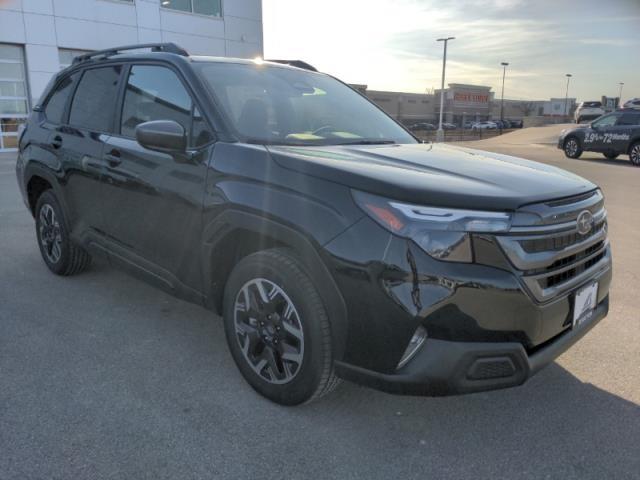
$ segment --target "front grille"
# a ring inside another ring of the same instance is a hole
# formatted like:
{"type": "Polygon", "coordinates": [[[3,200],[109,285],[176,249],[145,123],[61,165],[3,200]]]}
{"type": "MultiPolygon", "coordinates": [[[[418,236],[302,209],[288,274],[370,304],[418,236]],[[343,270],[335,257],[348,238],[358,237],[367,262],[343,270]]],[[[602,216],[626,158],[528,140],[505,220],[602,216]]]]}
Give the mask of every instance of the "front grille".
{"type": "Polygon", "coordinates": [[[549,222],[533,226],[519,225],[508,234],[496,237],[503,250],[536,300],[544,302],[564,293],[580,284],[611,264],[608,249],[606,213],[601,195],[592,194],[588,197],[582,196],[574,198],[574,202],[564,199],[556,204],[549,202],[540,206],[526,207],[530,210],[543,211],[546,219],[561,219],[560,223],[549,222]],[[582,235],[577,230],[577,218],[583,210],[588,210],[593,214],[594,223],[589,233],[582,235]]]}
{"type": "Polygon", "coordinates": [[[599,233],[605,226],[605,222],[601,222],[599,225],[595,225],[591,232],[586,235],[582,235],[576,232],[549,237],[538,238],[529,240],[523,240],[521,243],[523,249],[528,253],[533,253],[547,251],[556,251],[561,250],[569,246],[585,240],[599,233]]]}
{"type": "Polygon", "coordinates": [[[566,281],[571,279],[584,272],[600,261],[605,255],[605,251],[600,251],[597,255],[587,261],[579,266],[557,274],[546,277],[543,282],[545,288],[553,287],[566,281]]]}

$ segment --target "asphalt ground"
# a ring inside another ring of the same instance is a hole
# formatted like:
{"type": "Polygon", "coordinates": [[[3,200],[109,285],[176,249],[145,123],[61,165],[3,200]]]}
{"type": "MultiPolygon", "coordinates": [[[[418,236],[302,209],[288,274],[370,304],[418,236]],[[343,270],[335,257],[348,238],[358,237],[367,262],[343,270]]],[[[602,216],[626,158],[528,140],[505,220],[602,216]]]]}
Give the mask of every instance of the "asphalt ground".
{"type": "Polygon", "coordinates": [[[631,167],[627,159],[608,161],[596,154],[586,154],[582,160],[569,160],[553,147],[530,145],[484,145],[492,149],[550,163],[575,172],[601,184],[607,198],[615,265],[610,314],[584,339],[520,388],[457,397],[431,398],[393,396],[346,383],[320,402],[296,408],[282,408],[258,396],[241,378],[227,350],[220,319],[199,307],[179,301],[102,263],[95,263],[87,273],[63,279],[50,274],[39,256],[32,219],[20,198],[13,169],[14,155],[0,156],[0,479],[276,479],[331,478],[404,479],[509,479],[526,478],[579,479],[640,479],[640,277],[640,168],[631,167]]]}

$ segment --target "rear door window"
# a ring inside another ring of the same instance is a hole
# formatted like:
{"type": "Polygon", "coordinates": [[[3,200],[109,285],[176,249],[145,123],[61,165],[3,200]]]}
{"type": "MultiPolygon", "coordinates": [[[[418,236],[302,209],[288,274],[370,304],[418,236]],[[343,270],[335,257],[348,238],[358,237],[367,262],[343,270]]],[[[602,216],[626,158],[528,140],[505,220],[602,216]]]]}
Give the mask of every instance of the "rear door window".
{"type": "Polygon", "coordinates": [[[66,105],[69,98],[72,92],[79,75],[77,73],[63,79],[57,86],[54,92],[50,97],[46,105],[44,112],[47,120],[55,124],[59,124],[63,123],[63,118],[66,105]]]}
{"type": "Polygon", "coordinates": [[[85,71],[75,93],[70,112],[69,123],[80,128],[102,132],[110,132],[112,128],[114,108],[122,66],[118,65],[92,69],[85,71]]]}
{"type": "Polygon", "coordinates": [[[634,113],[628,112],[630,113],[624,113],[620,118],[617,125],[634,126],[640,126],[640,112],[632,112],[634,113]]]}

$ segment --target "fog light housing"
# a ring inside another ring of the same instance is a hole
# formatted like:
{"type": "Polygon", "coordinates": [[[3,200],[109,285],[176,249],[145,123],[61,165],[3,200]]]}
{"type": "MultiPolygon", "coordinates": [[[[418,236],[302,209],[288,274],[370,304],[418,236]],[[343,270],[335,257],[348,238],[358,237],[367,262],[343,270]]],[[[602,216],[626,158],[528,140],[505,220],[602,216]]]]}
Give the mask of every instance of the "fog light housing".
{"type": "Polygon", "coordinates": [[[398,370],[408,363],[418,351],[423,344],[427,337],[427,331],[423,326],[419,326],[416,330],[409,343],[406,349],[397,366],[396,370],[398,370]]]}

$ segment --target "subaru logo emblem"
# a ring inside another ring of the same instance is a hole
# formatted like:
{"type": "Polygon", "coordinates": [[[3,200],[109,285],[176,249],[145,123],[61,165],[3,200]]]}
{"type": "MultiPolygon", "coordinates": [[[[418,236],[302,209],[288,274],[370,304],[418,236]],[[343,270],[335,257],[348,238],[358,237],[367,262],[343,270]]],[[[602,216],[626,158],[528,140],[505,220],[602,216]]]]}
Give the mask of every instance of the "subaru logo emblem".
{"type": "Polygon", "coordinates": [[[586,210],[580,213],[577,218],[577,230],[580,235],[586,235],[590,232],[592,228],[594,223],[593,216],[590,211],[586,210]]]}

